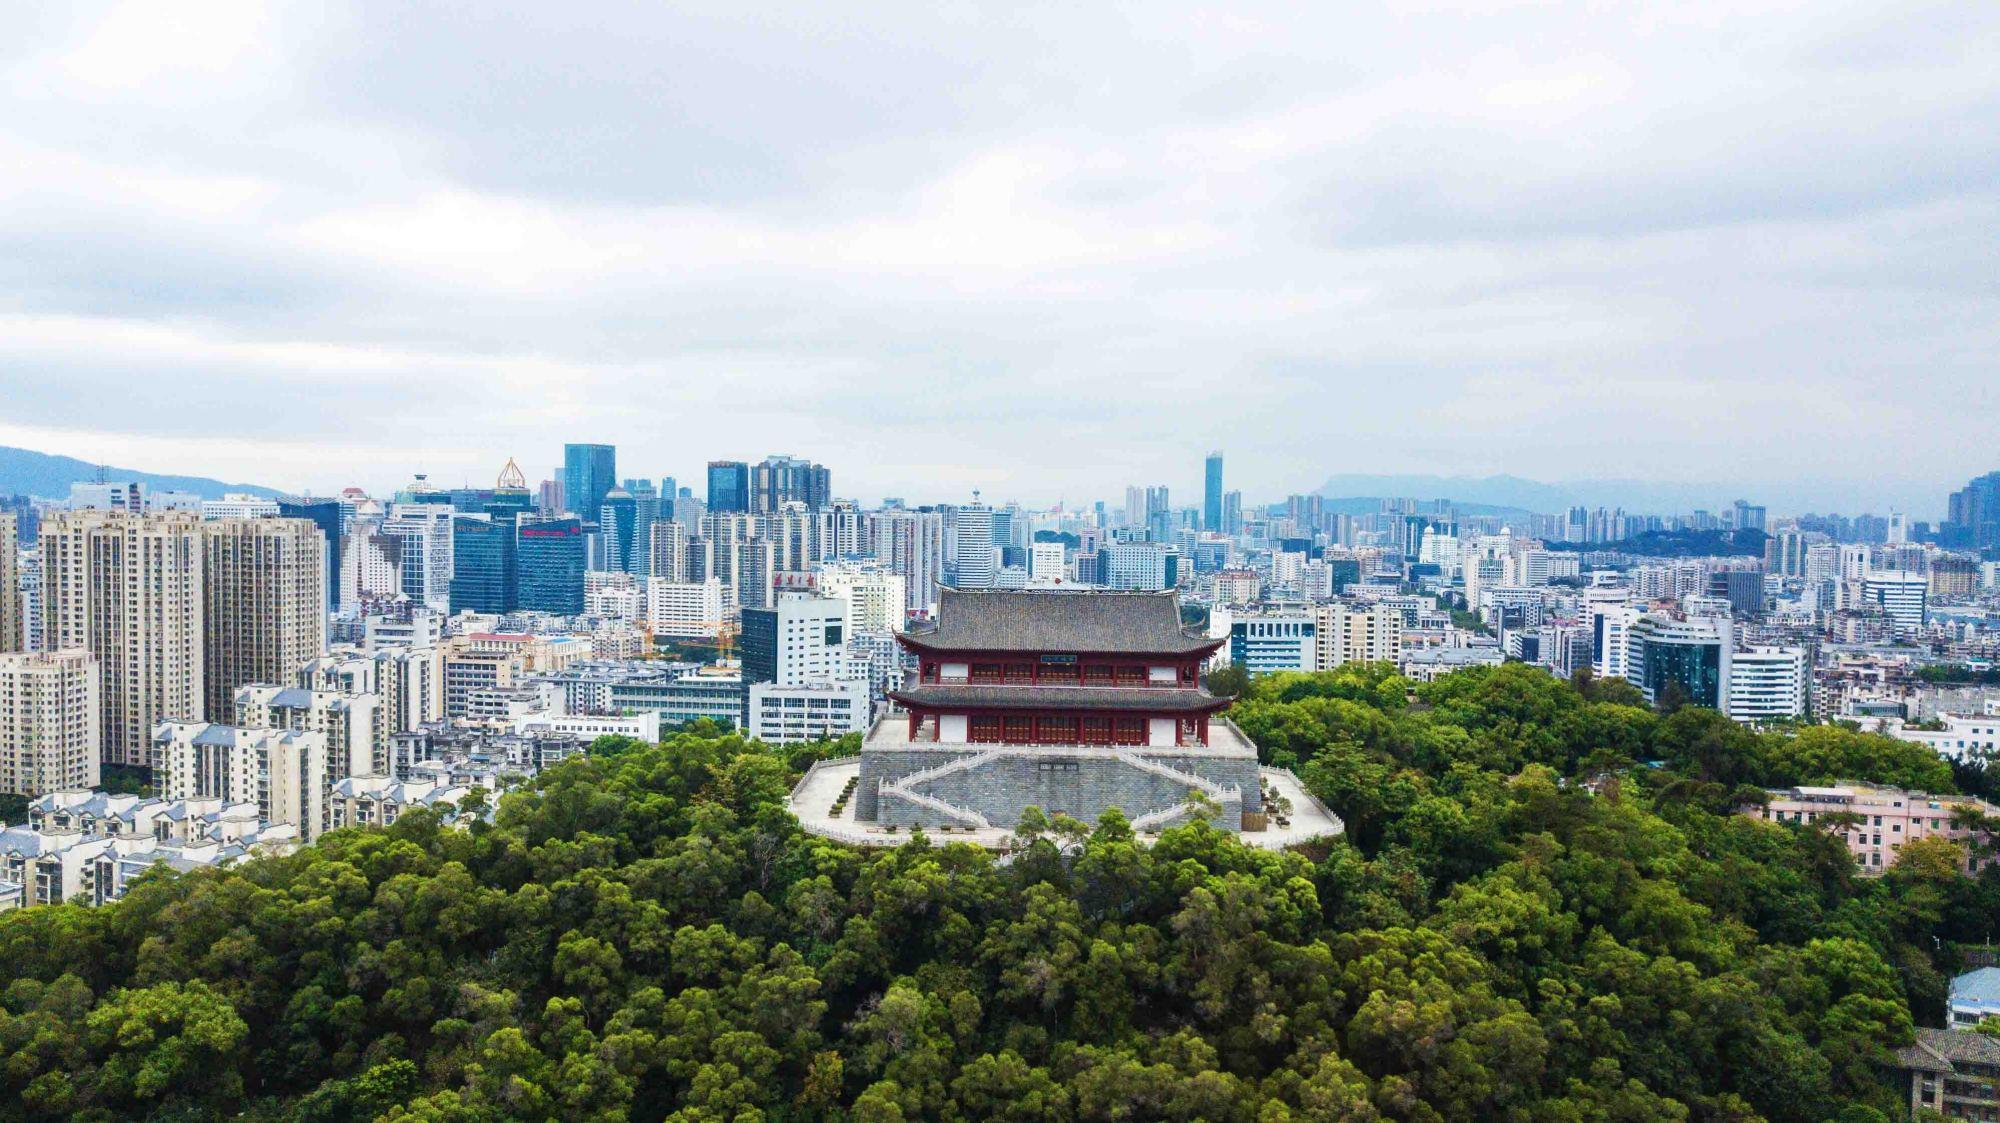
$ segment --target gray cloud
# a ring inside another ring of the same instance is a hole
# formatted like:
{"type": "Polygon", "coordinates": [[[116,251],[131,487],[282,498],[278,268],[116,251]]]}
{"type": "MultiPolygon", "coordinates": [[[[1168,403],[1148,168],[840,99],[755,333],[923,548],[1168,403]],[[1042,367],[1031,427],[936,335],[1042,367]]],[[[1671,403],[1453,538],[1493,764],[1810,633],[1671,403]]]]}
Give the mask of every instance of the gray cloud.
{"type": "Polygon", "coordinates": [[[2000,11],[1964,4],[1709,5],[1638,12],[1587,5],[1411,5],[1383,11],[914,5],[781,12],[749,6],[310,4],[207,1],[30,10],[0,54],[0,442],[149,467],[315,487],[392,486],[414,471],[483,480],[509,454],[545,474],[564,440],[615,440],[625,473],[695,475],[705,459],[790,450],[832,463],[843,493],[1090,500],[1156,480],[1192,494],[1203,450],[1226,447],[1233,484],[1270,499],[1343,471],[1710,478],[1935,512],[1947,487],[1995,465],[1964,426],[2000,406],[2000,278],[1990,264],[2000,205],[2000,11]]]}

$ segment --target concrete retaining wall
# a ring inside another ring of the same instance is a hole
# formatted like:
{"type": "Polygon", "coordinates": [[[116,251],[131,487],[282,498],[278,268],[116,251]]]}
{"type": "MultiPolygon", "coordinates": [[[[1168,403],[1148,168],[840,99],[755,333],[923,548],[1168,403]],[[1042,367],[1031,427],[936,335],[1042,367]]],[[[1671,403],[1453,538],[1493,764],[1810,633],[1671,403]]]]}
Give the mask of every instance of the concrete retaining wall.
{"type": "MultiPolygon", "coordinates": [[[[1109,750],[1010,746],[997,759],[913,785],[916,791],[980,813],[996,827],[1012,828],[1026,806],[1036,806],[1051,814],[1061,812],[1089,823],[1108,808],[1119,807],[1130,820],[1175,807],[1187,801],[1190,785],[1135,766],[1109,750]]],[[[934,809],[896,798],[895,790],[883,791],[883,784],[1000,746],[864,750],[855,801],[856,819],[901,827],[959,825],[934,809]]],[[[1241,829],[1243,812],[1261,813],[1264,807],[1256,759],[1185,751],[1123,751],[1198,776],[1226,789],[1233,787],[1241,791],[1219,800],[1226,806],[1216,825],[1233,830],[1241,829]]]]}

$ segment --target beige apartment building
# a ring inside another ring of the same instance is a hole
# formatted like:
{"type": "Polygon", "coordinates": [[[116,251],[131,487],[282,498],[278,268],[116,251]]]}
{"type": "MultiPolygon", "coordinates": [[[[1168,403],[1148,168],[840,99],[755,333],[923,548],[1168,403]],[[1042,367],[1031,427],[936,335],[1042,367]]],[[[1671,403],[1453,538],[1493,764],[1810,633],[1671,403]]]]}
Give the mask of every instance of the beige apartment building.
{"type": "Polygon", "coordinates": [[[550,637],[516,633],[475,633],[450,640],[441,651],[443,691],[447,718],[472,717],[473,697],[477,694],[514,689],[529,675],[553,673],[592,653],[588,640],[578,637],[550,637]]]}
{"type": "Polygon", "coordinates": [[[43,644],[50,651],[81,649],[96,654],[100,665],[102,761],[107,764],[153,767],[157,760],[153,731],[162,721],[199,719],[204,707],[203,525],[199,516],[184,512],[149,514],[93,509],[55,512],[45,519],[41,529],[43,644]]]}
{"type": "Polygon", "coordinates": [[[10,512],[0,512],[0,653],[24,650],[26,631],[20,592],[18,523],[17,516],[10,512]]]}
{"type": "Polygon", "coordinates": [[[324,538],[316,525],[304,519],[259,518],[214,520],[202,525],[205,542],[205,645],[204,656],[205,716],[214,722],[231,720],[237,688],[254,683],[290,683],[303,665],[322,654],[326,645],[324,538]]]}
{"type": "Polygon", "coordinates": [[[48,792],[96,787],[100,779],[100,671],[97,659],[86,650],[41,653],[0,653],[0,792],[36,797],[48,792]]]}
{"type": "Polygon", "coordinates": [[[376,697],[374,743],[386,747],[393,735],[443,718],[444,711],[441,660],[437,647],[396,647],[364,652],[340,648],[301,667],[293,680],[304,689],[350,696],[367,695],[376,697]]]}
{"type": "Polygon", "coordinates": [[[196,721],[169,721],[159,724],[154,738],[160,763],[154,774],[160,795],[168,799],[212,799],[255,804],[262,821],[274,824],[292,824],[308,842],[319,835],[325,817],[327,737],[322,733],[288,729],[253,729],[196,721]]]}
{"type": "Polygon", "coordinates": [[[1314,606],[1315,625],[1316,665],[1319,670],[1329,670],[1348,663],[1375,662],[1396,663],[1400,660],[1403,618],[1399,609],[1379,605],[1369,606],[1327,601],[1314,606]]]}

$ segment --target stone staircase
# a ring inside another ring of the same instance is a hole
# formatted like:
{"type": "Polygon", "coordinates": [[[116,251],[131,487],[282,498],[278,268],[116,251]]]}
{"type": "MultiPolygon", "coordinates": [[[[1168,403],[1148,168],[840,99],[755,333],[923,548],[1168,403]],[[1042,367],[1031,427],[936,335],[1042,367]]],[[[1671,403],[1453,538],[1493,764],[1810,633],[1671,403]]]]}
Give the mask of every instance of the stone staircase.
{"type": "Polygon", "coordinates": [[[971,807],[961,807],[956,803],[949,803],[933,795],[905,786],[912,777],[906,777],[895,783],[884,783],[879,795],[887,795],[892,799],[901,799],[958,820],[959,824],[974,829],[990,829],[992,823],[971,807]]]}
{"type": "Polygon", "coordinates": [[[1004,755],[1005,750],[991,749],[957,757],[948,762],[901,777],[893,782],[896,787],[924,783],[981,766],[1004,755]]]}
{"type": "MultiPolygon", "coordinates": [[[[1128,765],[1173,781],[1188,789],[1199,791],[1224,807],[1232,805],[1241,808],[1241,789],[1234,785],[1225,787],[1198,775],[1133,753],[1118,753],[1119,758],[1128,765]]],[[[1142,832],[1165,826],[1193,813],[1193,801],[1188,801],[1135,817],[1130,824],[1133,830],[1142,832]]]]}
{"type": "Polygon", "coordinates": [[[1132,767],[1173,781],[1185,788],[1198,790],[1220,802],[1234,792],[1240,799],[1240,789],[1233,786],[1226,788],[1198,775],[1137,754],[1120,752],[1116,755],[1124,763],[1132,767]]]}

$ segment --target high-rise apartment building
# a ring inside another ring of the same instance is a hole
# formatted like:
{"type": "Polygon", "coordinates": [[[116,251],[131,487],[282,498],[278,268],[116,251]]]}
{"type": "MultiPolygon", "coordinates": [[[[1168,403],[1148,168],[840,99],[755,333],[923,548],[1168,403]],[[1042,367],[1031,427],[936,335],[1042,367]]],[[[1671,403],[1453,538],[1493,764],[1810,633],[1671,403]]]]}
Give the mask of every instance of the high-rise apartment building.
{"type": "Polygon", "coordinates": [[[1337,602],[1329,602],[1314,606],[1314,636],[1317,652],[1317,669],[1326,670],[1350,663],[1382,662],[1395,663],[1400,661],[1403,614],[1400,609],[1386,605],[1354,605],[1337,602]]]}
{"type": "Polygon", "coordinates": [[[866,521],[866,540],[873,557],[903,580],[908,611],[928,615],[935,606],[938,586],[945,580],[944,553],[944,521],[942,515],[934,511],[892,510],[868,514],[866,521]]]}
{"type": "Polygon", "coordinates": [[[614,446],[602,444],[565,444],[563,487],[565,509],[580,519],[593,521],[597,519],[606,496],[616,483],[614,446]]]}
{"type": "Polygon", "coordinates": [[[205,716],[211,720],[229,720],[236,690],[249,683],[290,681],[299,668],[325,651],[327,618],[317,594],[323,583],[324,541],[317,527],[301,519],[214,520],[203,525],[205,559],[203,584],[205,716]]]}
{"type": "Polygon", "coordinates": [[[193,720],[204,714],[204,540],[202,519],[190,513],[138,515],[120,511],[85,510],[54,513],[42,526],[44,641],[49,650],[85,649],[99,657],[101,671],[103,763],[148,767],[154,766],[153,728],[163,720],[193,720]]]}
{"type": "Polygon", "coordinates": [[[247,729],[289,729],[322,734],[326,740],[324,786],[329,789],[340,780],[352,776],[388,774],[392,766],[389,753],[391,731],[379,717],[383,701],[373,692],[339,692],[273,684],[254,684],[241,687],[234,696],[232,725],[247,729]]]}
{"type": "Polygon", "coordinates": [[[1147,537],[1153,542],[1164,543],[1172,541],[1174,527],[1168,487],[1163,485],[1146,488],[1145,507],[1145,524],[1147,537]]]}
{"type": "Polygon", "coordinates": [[[0,510],[0,653],[18,651],[26,649],[19,568],[19,537],[17,516],[10,512],[0,510]]]}
{"type": "Polygon", "coordinates": [[[296,675],[295,684],[312,692],[327,692],[346,697],[366,696],[377,700],[371,746],[386,746],[393,735],[445,717],[441,654],[435,646],[394,645],[359,653],[336,653],[309,663],[296,675]]]}
{"type": "Polygon", "coordinates": [[[734,602],[741,607],[769,607],[776,584],[776,557],[773,543],[759,536],[759,519],[747,514],[710,513],[702,519],[702,537],[689,543],[688,579],[694,582],[716,577],[731,589],[734,602]]]}
{"type": "Polygon", "coordinates": [[[100,665],[89,651],[75,649],[48,653],[0,653],[0,792],[33,797],[52,791],[94,788],[99,784],[101,743],[100,665]]]}
{"type": "Polygon", "coordinates": [[[847,622],[850,636],[871,632],[897,632],[903,630],[907,617],[904,579],[879,565],[829,564],[818,569],[815,580],[816,588],[821,594],[846,601],[849,606],[847,622]]]}
{"type": "Polygon", "coordinates": [[[38,651],[47,649],[43,639],[44,619],[42,609],[42,551],[38,547],[21,554],[18,572],[20,598],[19,603],[20,649],[26,651],[38,651]]]}
{"type": "Polygon", "coordinates": [[[994,585],[998,567],[998,552],[994,539],[993,513],[992,509],[976,501],[970,504],[956,508],[951,517],[947,544],[951,553],[950,585],[960,589],[990,588],[994,585]]]}
{"type": "Polygon", "coordinates": [[[686,581],[689,569],[689,552],[687,527],[676,520],[661,519],[653,523],[650,529],[646,573],[654,578],[673,582],[686,581]]]}
{"type": "Polygon", "coordinates": [[[1970,481],[1965,488],[1951,494],[1948,501],[1948,516],[1941,529],[1941,536],[1947,546],[1978,549],[2000,547],[2000,472],[1992,472],[1970,481]]]}
{"type": "Polygon", "coordinates": [[[744,461],[710,461],[707,467],[707,489],[706,510],[711,513],[747,513],[750,509],[750,468],[744,461]]]}
{"type": "Polygon", "coordinates": [[[802,503],[809,511],[827,507],[831,501],[830,470],[818,464],[804,459],[780,454],[769,457],[749,470],[748,510],[753,513],[766,514],[778,511],[789,503],[802,503]]]}
{"type": "Polygon", "coordinates": [[[370,600],[395,597],[403,592],[402,567],[403,536],[386,534],[378,517],[362,517],[352,520],[341,547],[341,566],[338,603],[340,612],[350,616],[360,614],[365,603],[370,600]]]}
{"type": "Polygon", "coordinates": [[[322,733],[275,728],[246,729],[224,724],[186,721],[164,721],[154,733],[155,781],[161,796],[170,799],[218,799],[256,804],[264,822],[293,824],[307,841],[319,836],[324,818],[327,743],[322,733]]]}
{"type": "Polygon", "coordinates": [[[452,512],[448,506],[434,503],[396,503],[380,526],[382,534],[400,539],[399,552],[402,592],[412,600],[439,612],[449,612],[452,575],[452,512]]]}
{"type": "Polygon", "coordinates": [[[1222,532],[1223,474],[1224,459],[1220,450],[1209,453],[1205,463],[1203,522],[1202,529],[1214,532],[1222,532]]]}

